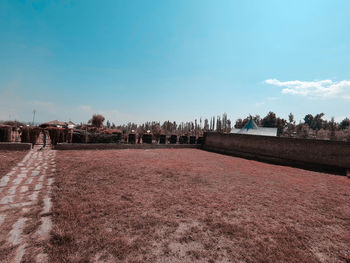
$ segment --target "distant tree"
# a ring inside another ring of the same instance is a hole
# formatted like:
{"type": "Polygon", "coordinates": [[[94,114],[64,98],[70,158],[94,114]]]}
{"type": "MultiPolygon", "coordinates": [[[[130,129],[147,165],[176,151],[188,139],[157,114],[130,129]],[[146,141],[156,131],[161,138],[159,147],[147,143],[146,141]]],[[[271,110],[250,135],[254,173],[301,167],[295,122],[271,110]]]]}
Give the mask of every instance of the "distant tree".
{"type": "Polygon", "coordinates": [[[331,132],[330,139],[330,140],[334,140],[336,139],[335,132],[337,124],[336,123],[334,117],[332,117],[330,122],[328,124],[331,132]]]}
{"type": "Polygon", "coordinates": [[[250,116],[246,117],[246,118],[242,120],[241,118],[237,119],[235,125],[233,126],[237,129],[242,129],[249,121],[251,117],[252,116],[250,116]]]}
{"type": "Polygon", "coordinates": [[[281,135],[282,134],[284,130],[287,125],[287,121],[285,119],[281,118],[278,117],[276,121],[276,124],[278,135],[281,135]]]}
{"type": "Polygon", "coordinates": [[[271,112],[269,112],[262,120],[262,126],[265,127],[276,127],[277,120],[276,115],[275,113],[271,112]]]}
{"type": "Polygon", "coordinates": [[[320,130],[322,128],[324,121],[322,118],[325,114],[323,113],[318,113],[320,114],[316,114],[313,119],[311,126],[312,129],[318,131],[316,130],[320,130]]]}
{"type": "Polygon", "coordinates": [[[231,120],[229,119],[227,119],[226,130],[227,133],[230,133],[231,131],[231,120]]]}
{"type": "Polygon", "coordinates": [[[313,115],[309,114],[307,114],[304,118],[305,125],[306,124],[310,125],[308,126],[311,127],[313,120],[313,115]]]}
{"type": "Polygon", "coordinates": [[[300,124],[296,125],[296,134],[298,138],[303,138],[305,139],[309,137],[310,129],[309,125],[308,125],[304,123],[298,123],[300,124]]]}
{"type": "Polygon", "coordinates": [[[291,112],[288,116],[289,123],[288,123],[287,127],[288,131],[288,135],[291,136],[292,132],[293,133],[295,129],[295,123],[294,116],[291,112]]]}
{"type": "Polygon", "coordinates": [[[175,120],[173,123],[173,130],[177,130],[178,126],[175,120]]]}
{"type": "Polygon", "coordinates": [[[169,121],[170,120],[166,121],[165,121],[161,127],[165,132],[166,133],[168,134],[173,132],[174,130],[174,123],[169,121]]]}
{"type": "Polygon", "coordinates": [[[294,118],[294,116],[291,112],[288,116],[289,122],[291,124],[295,123],[294,118]]]}
{"type": "Polygon", "coordinates": [[[252,117],[253,121],[259,126],[261,126],[261,119],[259,115],[254,115],[256,116],[252,117]]]}
{"type": "Polygon", "coordinates": [[[216,129],[217,132],[222,132],[222,124],[220,116],[217,116],[217,120],[216,129]]]}
{"type": "Polygon", "coordinates": [[[242,122],[243,124],[243,122],[241,118],[237,119],[235,123],[234,128],[239,129],[243,128],[242,122]]]}
{"type": "Polygon", "coordinates": [[[282,118],[276,117],[276,114],[273,112],[269,112],[261,121],[262,126],[265,127],[273,127],[277,128],[278,132],[278,136],[282,134],[284,129],[286,126],[287,122],[286,120],[282,118]]]}
{"type": "Polygon", "coordinates": [[[309,125],[310,128],[317,131],[321,129],[325,123],[325,121],[321,118],[326,114],[322,113],[320,113],[313,116],[311,114],[307,114],[304,118],[305,123],[309,125]]]}
{"type": "Polygon", "coordinates": [[[227,128],[227,114],[225,113],[223,113],[222,118],[222,123],[221,121],[222,126],[222,128],[221,126],[223,132],[226,132],[227,128]]]}
{"type": "Polygon", "coordinates": [[[93,115],[91,120],[89,120],[89,124],[90,123],[94,126],[98,128],[101,128],[103,125],[103,123],[105,119],[102,115],[98,114],[95,114],[93,115]]]}
{"type": "Polygon", "coordinates": [[[350,119],[348,118],[346,118],[340,122],[339,127],[343,130],[348,128],[349,126],[350,128],[350,119]]]}
{"type": "Polygon", "coordinates": [[[111,121],[107,120],[106,125],[109,129],[111,126],[110,122],[111,121]]]}
{"type": "Polygon", "coordinates": [[[209,131],[209,122],[207,118],[204,120],[204,131],[209,131]]]}
{"type": "Polygon", "coordinates": [[[137,129],[137,140],[139,144],[141,141],[141,139],[143,135],[145,132],[144,124],[140,125],[137,129]]]}
{"type": "Polygon", "coordinates": [[[156,141],[158,142],[160,137],[161,132],[161,128],[159,123],[156,123],[152,125],[152,132],[154,136],[156,141]]]}

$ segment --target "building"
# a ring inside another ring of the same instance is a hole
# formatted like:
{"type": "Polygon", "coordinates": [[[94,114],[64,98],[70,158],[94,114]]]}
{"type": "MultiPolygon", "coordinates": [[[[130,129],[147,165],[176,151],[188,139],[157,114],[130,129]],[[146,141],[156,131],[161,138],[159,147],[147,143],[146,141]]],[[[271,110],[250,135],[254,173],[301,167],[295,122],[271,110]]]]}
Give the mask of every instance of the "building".
{"type": "Polygon", "coordinates": [[[71,121],[67,122],[61,122],[57,120],[53,120],[55,121],[51,121],[44,123],[43,123],[39,126],[42,128],[51,127],[55,127],[62,128],[60,127],[72,129],[75,127],[75,124],[72,122],[71,121]]]}
{"type": "Polygon", "coordinates": [[[241,129],[232,128],[231,133],[242,134],[252,135],[269,136],[277,136],[277,128],[260,127],[258,126],[257,125],[252,118],[245,124],[245,126],[241,129]]]}

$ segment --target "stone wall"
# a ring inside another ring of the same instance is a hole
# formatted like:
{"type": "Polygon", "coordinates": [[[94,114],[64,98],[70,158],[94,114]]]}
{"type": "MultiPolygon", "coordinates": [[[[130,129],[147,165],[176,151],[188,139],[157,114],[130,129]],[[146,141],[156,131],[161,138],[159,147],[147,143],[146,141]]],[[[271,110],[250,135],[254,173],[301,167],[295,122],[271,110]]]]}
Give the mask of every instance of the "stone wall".
{"type": "Polygon", "coordinates": [[[30,150],[32,146],[32,144],[30,143],[12,143],[0,142],[0,150],[8,150],[19,151],[23,151],[30,150]]]}
{"type": "Polygon", "coordinates": [[[56,150],[96,150],[117,149],[155,149],[176,148],[198,148],[201,146],[199,145],[189,145],[181,144],[183,145],[175,144],[110,144],[112,143],[106,144],[82,144],[76,143],[72,144],[64,143],[59,143],[61,144],[57,144],[54,148],[56,150]]]}
{"type": "Polygon", "coordinates": [[[319,170],[325,170],[343,174],[350,169],[350,142],[328,141],[320,140],[302,139],[260,136],[236,134],[223,134],[210,132],[205,134],[205,141],[202,149],[211,151],[233,155],[242,157],[288,165],[304,168],[319,170]]]}

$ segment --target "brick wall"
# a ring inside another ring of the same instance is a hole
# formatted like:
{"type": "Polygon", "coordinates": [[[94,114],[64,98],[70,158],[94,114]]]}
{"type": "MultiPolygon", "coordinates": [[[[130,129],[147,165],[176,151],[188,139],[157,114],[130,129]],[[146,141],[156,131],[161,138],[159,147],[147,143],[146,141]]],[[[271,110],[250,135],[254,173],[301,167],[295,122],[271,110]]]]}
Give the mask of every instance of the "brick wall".
{"type": "Polygon", "coordinates": [[[175,148],[198,148],[201,146],[197,145],[190,145],[182,144],[184,145],[172,144],[114,144],[110,143],[106,144],[99,143],[101,144],[87,144],[71,143],[73,144],[65,143],[60,143],[55,146],[54,147],[55,150],[96,150],[117,149],[154,149],[175,148]]]}
{"type": "Polygon", "coordinates": [[[222,134],[210,132],[205,134],[205,141],[203,145],[203,149],[207,150],[244,157],[265,161],[269,161],[287,165],[298,166],[298,167],[325,170],[344,171],[350,168],[350,142],[329,141],[287,138],[233,134],[222,134]]]}
{"type": "Polygon", "coordinates": [[[10,150],[19,151],[30,150],[32,146],[31,143],[11,143],[1,142],[0,145],[0,150],[10,150]]]}

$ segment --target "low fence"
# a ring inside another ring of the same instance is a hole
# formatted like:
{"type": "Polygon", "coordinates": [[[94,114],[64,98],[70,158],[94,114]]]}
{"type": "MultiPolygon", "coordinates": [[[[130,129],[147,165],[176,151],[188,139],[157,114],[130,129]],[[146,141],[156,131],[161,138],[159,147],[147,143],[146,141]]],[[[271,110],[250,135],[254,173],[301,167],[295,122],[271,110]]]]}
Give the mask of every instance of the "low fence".
{"type": "Polygon", "coordinates": [[[21,151],[26,151],[31,149],[32,148],[32,144],[30,143],[18,143],[4,142],[0,142],[0,150],[4,150],[21,151]]]}
{"type": "Polygon", "coordinates": [[[117,149],[158,149],[179,148],[200,148],[200,145],[182,144],[113,144],[109,143],[103,144],[104,143],[94,144],[89,144],[69,143],[60,143],[54,146],[55,151],[56,150],[96,150],[117,149]]]}
{"type": "Polygon", "coordinates": [[[248,158],[263,161],[271,162],[286,165],[315,170],[326,171],[335,173],[344,174],[350,170],[350,142],[329,141],[319,140],[302,139],[259,136],[236,134],[225,134],[209,132],[205,134],[203,148],[205,150],[248,158]]]}

